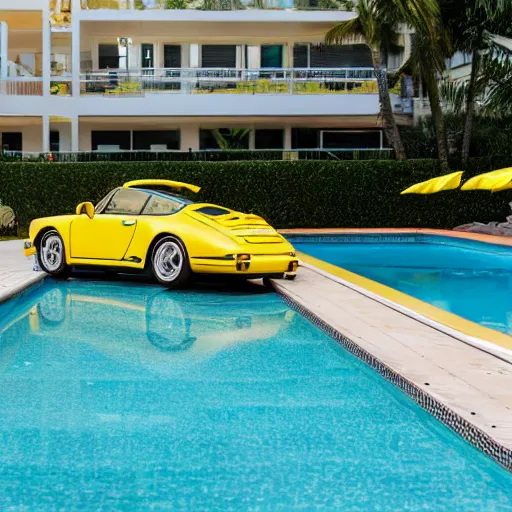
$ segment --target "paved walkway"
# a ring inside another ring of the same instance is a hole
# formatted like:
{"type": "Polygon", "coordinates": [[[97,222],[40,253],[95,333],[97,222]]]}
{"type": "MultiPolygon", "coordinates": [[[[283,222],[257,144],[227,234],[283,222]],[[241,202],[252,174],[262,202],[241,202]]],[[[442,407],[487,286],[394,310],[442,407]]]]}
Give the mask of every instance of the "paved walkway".
{"type": "Polygon", "coordinates": [[[0,302],[3,302],[27,287],[43,279],[45,275],[43,272],[35,272],[32,270],[34,259],[25,257],[23,253],[23,242],[19,240],[0,242],[0,302]]]}
{"type": "Polygon", "coordinates": [[[301,268],[295,281],[275,281],[279,290],[396,372],[486,434],[503,447],[512,450],[512,365],[494,356],[479,350],[398,312],[326,277],[306,268],[301,268]]]}

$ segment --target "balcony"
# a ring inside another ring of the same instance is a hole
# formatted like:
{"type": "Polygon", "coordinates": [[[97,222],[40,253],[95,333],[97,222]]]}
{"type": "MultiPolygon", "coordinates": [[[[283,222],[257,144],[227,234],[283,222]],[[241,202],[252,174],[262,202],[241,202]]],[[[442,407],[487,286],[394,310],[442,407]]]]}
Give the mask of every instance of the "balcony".
{"type": "Polygon", "coordinates": [[[10,96],[42,96],[43,92],[42,77],[10,77],[6,78],[0,79],[0,94],[10,96]]]}
{"type": "Polygon", "coordinates": [[[133,115],[152,116],[156,115],[185,116],[290,116],[377,115],[379,111],[377,87],[372,68],[340,68],[334,69],[294,68],[265,69],[205,68],[169,68],[165,69],[114,70],[86,73],[81,75],[80,115],[86,115],[91,112],[110,116],[133,115]]]}
{"type": "Polygon", "coordinates": [[[81,94],[89,95],[120,96],[144,96],[150,94],[255,95],[275,94],[282,95],[332,95],[377,94],[377,85],[372,68],[283,68],[267,69],[205,68],[147,68],[143,69],[99,71],[81,74],[81,94]]]}
{"type": "Polygon", "coordinates": [[[281,10],[287,9],[308,10],[342,10],[342,4],[336,0],[81,0],[81,4],[82,10],[128,10],[132,11],[155,10],[183,10],[187,9],[213,11],[226,11],[253,9],[258,9],[281,10]]]}

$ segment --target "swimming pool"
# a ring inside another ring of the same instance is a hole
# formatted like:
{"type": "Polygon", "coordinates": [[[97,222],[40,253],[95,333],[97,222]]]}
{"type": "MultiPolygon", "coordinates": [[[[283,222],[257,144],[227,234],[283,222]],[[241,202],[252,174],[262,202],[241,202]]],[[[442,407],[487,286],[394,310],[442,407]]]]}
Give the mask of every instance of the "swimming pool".
{"type": "Polygon", "coordinates": [[[122,282],[80,281],[55,282],[51,280],[0,307],[0,502],[6,510],[171,510],[430,510],[499,511],[512,508],[512,475],[443,426],[406,396],[289,307],[278,296],[259,287],[247,287],[238,291],[200,290],[173,292],[152,285],[122,282]]]}
{"type": "Polygon", "coordinates": [[[503,246],[443,236],[415,235],[336,235],[338,236],[290,237],[297,250],[373,280],[489,328],[512,335],[512,247],[503,246]]]}

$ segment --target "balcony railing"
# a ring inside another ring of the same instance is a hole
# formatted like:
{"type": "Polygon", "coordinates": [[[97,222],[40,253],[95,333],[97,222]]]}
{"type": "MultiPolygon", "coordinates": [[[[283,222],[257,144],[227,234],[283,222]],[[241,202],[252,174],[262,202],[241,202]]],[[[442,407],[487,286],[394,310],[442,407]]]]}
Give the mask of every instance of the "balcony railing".
{"type": "Polygon", "coordinates": [[[212,10],[216,11],[223,10],[268,9],[273,9],[280,10],[287,9],[310,10],[339,10],[343,8],[341,3],[337,0],[81,0],[82,9],[90,9],[95,10],[99,9],[120,10],[140,10],[163,9],[170,10],[181,9],[212,10]]]}
{"type": "Polygon", "coordinates": [[[42,78],[38,77],[7,77],[0,79],[0,94],[16,96],[42,96],[43,90],[42,78]]]}
{"type": "Polygon", "coordinates": [[[229,68],[150,68],[134,70],[113,70],[85,73],[81,74],[81,94],[95,94],[137,96],[149,93],[209,94],[300,94],[306,95],[317,94],[377,94],[377,85],[372,68],[293,68],[259,69],[253,70],[229,68]]]}

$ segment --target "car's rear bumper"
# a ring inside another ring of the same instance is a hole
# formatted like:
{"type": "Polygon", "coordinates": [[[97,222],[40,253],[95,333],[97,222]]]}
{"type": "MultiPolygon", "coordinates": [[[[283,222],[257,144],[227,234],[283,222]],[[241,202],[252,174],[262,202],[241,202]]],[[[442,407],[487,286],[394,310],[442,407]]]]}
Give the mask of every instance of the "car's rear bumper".
{"type": "Polygon", "coordinates": [[[298,267],[298,258],[288,255],[247,255],[250,259],[239,260],[235,258],[231,259],[199,258],[191,258],[191,270],[196,273],[213,274],[228,274],[237,275],[260,276],[272,275],[288,273],[289,274],[294,274],[298,267]]]}
{"type": "Polygon", "coordinates": [[[28,239],[24,240],[24,255],[28,257],[36,254],[36,249],[32,242],[28,239]]]}

